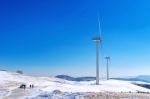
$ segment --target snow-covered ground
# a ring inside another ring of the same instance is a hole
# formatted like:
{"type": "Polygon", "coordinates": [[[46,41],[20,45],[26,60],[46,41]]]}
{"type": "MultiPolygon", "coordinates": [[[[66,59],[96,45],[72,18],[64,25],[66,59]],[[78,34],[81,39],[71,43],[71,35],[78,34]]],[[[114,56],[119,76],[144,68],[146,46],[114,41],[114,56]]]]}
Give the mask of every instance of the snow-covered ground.
{"type": "MultiPolygon", "coordinates": [[[[76,99],[75,97],[85,96],[85,93],[94,92],[138,92],[136,91],[145,92],[150,92],[150,90],[133,84],[129,81],[111,80],[100,80],[100,85],[95,85],[95,81],[83,81],[79,82],[75,81],[69,81],[52,77],[36,77],[18,74],[19,73],[15,73],[4,71],[0,71],[0,98],[5,99],[29,99],[32,97],[37,97],[34,99],[38,99],[39,96],[50,97],[57,97],[56,99],[60,99],[58,97],[71,97],[69,98],[64,98],[67,99],[76,99]],[[27,86],[27,90],[19,89],[19,86],[22,84],[26,84],[27,86]],[[35,87],[32,89],[28,88],[30,84],[34,84],[35,87]],[[55,92],[60,93],[59,96],[57,96],[53,93],[57,93],[55,92]],[[74,98],[71,98],[72,97],[74,98]]],[[[52,99],[50,98],[45,98],[46,99],[52,99]]]]}

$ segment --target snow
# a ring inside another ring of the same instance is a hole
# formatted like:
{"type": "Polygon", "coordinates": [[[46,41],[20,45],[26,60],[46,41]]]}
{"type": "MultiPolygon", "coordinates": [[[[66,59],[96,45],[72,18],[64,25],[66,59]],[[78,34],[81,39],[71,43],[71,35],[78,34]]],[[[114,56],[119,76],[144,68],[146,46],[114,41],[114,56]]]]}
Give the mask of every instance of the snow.
{"type": "MultiPolygon", "coordinates": [[[[139,90],[140,91],[146,92],[150,92],[150,90],[140,87],[128,82],[124,81],[113,80],[110,80],[106,81],[100,81],[100,85],[95,85],[93,81],[91,82],[87,82],[85,83],[81,82],[73,84],[57,84],[55,89],[59,90],[63,92],[96,92],[105,91],[120,92],[127,92],[132,91],[130,92],[135,92],[139,90]]],[[[50,86],[41,90],[46,91],[47,91],[51,90],[52,92],[53,88],[50,86]]]]}
{"type": "MultiPolygon", "coordinates": [[[[81,95],[81,93],[94,92],[133,92],[141,91],[142,92],[150,92],[150,90],[133,84],[132,83],[131,81],[112,80],[100,80],[100,85],[95,85],[95,81],[83,81],[79,82],[75,81],[69,81],[52,77],[36,77],[24,75],[21,74],[4,71],[0,71],[0,98],[3,97],[7,97],[7,98],[11,96],[12,97],[27,97],[25,96],[32,97],[36,97],[37,95],[41,95],[41,98],[42,96],[47,94],[50,93],[52,94],[56,89],[64,93],[60,95],[62,96],[61,97],[76,97],[81,95]],[[23,83],[27,84],[28,89],[27,87],[26,93],[22,95],[22,93],[20,89],[18,87],[23,83]],[[35,88],[34,89],[30,89],[29,86],[30,84],[34,84],[35,88]],[[68,94],[68,93],[72,93],[73,94],[68,94]],[[13,95],[14,94],[16,95],[13,95]]],[[[59,97],[61,96],[53,95],[55,94],[48,96],[50,97],[59,97]]]]}
{"type": "MultiPolygon", "coordinates": [[[[31,99],[46,99],[44,98],[49,99],[85,99],[82,97],[86,94],[82,93],[70,93],[66,92],[59,94],[55,93],[55,91],[54,91],[50,93],[48,92],[43,92],[37,96],[35,97],[30,98],[32,97],[28,98],[31,99]]],[[[26,99],[28,99],[27,97],[26,99]]]]}

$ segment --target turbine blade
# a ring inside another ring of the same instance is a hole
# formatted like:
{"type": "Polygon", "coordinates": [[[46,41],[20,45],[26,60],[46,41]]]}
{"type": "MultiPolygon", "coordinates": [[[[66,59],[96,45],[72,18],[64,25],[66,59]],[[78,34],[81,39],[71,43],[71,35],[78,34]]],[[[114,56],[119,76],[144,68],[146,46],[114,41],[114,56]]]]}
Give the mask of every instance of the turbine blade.
{"type": "Polygon", "coordinates": [[[104,57],[103,45],[101,41],[100,43],[100,48],[102,49],[100,49],[102,57],[104,57]]]}
{"type": "Polygon", "coordinates": [[[101,24],[100,15],[98,13],[98,23],[99,33],[102,40],[102,35],[103,37],[102,32],[101,24]]]}
{"type": "Polygon", "coordinates": [[[111,61],[109,57],[109,64],[111,64],[111,61]]]}

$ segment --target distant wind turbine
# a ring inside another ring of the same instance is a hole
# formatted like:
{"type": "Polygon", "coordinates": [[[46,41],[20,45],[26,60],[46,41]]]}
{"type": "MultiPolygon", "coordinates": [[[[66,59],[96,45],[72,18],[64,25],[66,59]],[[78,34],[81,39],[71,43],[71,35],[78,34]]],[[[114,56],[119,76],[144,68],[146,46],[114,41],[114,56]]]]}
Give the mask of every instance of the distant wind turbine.
{"type": "Polygon", "coordinates": [[[106,57],[105,58],[107,62],[107,80],[109,80],[109,67],[110,57],[108,56],[106,57]]]}

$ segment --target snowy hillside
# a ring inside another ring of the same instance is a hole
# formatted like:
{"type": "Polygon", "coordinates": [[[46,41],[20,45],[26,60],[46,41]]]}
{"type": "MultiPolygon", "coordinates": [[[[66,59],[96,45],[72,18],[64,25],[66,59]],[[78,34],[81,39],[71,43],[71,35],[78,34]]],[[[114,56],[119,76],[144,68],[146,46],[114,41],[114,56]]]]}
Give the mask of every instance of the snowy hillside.
{"type": "Polygon", "coordinates": [[[54,93],[57,89],[57,92],[63,92],[65,93],[60,95],[62,96],[65,95],[69,95],[67,96],[71,95],[66,93],[73,93],[73,95],[78,96],[79,96],[83,93],[92,92],[135,92],[139,91],[144,92],[150,92],[150,90],[136,85],[132,84],[132,82],[128,81],[115,80],[111,80],[105,81],[107,80],[100,81],[100,85],[95,85],[95,81],[79,81],[81,82],[75,81],[69,81],[53,77],[35,77],[13,73],[5,71],[0,71],[0,98],[6,99],[10,99],[10,97],[14,97],[14,99],[23,99],[26,97],[35,97],[41,94],[46,93],[50,93],[53,95],[55,95],[51,93],[54,93]],[[27,86],[27,90],[19,89],[19,86],[22,84],[26,84],[27,86]],[[35,87],[32,89],[28,88],[30,84],[34,84],[35,87]]]}

